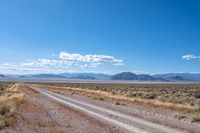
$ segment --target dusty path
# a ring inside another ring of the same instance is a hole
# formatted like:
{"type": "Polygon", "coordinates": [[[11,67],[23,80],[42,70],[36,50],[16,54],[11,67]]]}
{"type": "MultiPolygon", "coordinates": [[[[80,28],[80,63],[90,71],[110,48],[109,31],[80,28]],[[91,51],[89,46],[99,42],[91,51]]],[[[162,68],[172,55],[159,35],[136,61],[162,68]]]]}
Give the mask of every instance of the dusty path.
{"type": "Polygon", "coordinates": [[[23,101],[17,105],[15,117],[16,117],[16,121],[14,126],[5,129],[2,133],[126,133],[130,132],[139,133],[145,132],[146,133],[183,133],[187,131],[193,133],[198,133],[200,132],[198,123],[188,123],[187,121],[177,120],[173,117],[176,112],[165,110],[155,109],[124,102],[123,105],[117,105],[115,101],[107,99],[99,100],[101,99],[94,99],[94,97],[89,97],[71,93],[65,93],[62,90],[53,88],[49,89],[48,87],[31,85],[25,84],[20,84],[18,90],[26,94],[23,101]]]}
{"type": "Polygon", "coordinates": [[[142,133],[142,132],[147,133],[161,133],[159,132],[166,133],[183,133],[186,131],[183,131],[155,123],[147,121],[143,119],[138,118],[124,114],[121,113],[113,110],[107,109],[94,105],[76,100],[63,95],[51,92],[43,89],[33,88],[34,90],[39,92],[47,96],[52,99],[61,103],[67,106],[71,107],[75,109],[83,112],[93,117],[110,125],[116,126],[116,127],[125,132],[142,133]]]}
{"type": "Polygon", "coordinates": [[[19,91],[23,91],[25,94],[24,100],[17,106],[15,117],[16,117],[16,121],[14,126],[7,128],[3,131],[0,131],[0,133],[122,133],[122,132],[116,129],[116,128],[103,123],[97,120],[71,108],[59,103],[46,97],[40,93],[37,92],[25,86],[21,86],[19,91]]]}

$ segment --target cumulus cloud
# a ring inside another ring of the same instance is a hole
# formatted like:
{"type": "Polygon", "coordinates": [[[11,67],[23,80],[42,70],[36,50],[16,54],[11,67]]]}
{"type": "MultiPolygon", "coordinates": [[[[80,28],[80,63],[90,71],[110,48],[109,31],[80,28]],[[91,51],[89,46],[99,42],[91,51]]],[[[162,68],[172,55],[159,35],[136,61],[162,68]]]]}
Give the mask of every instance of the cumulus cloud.
{"type": "Polygon", "coordinates": [[[7,71],[11,73],[12,72],[32,72],[32,73],[36,72],[40,73],[39,72],[43,73],[44,72],[59,72],[60,70],[64,71],[68,71],[72,70],[77,69],[77,70],[81,68],[81,69],[88,68],[94,68],[104,64],[108,64],[116,66],[119,65],[123,65],[123,60],[117,59],[115,57],[107,55],[94,55],[90,54],[86,55],[76,54],[72,54],[65,52],[60,52],[59,55],[55,56],[53,59],[49,59],[43,58],[32,60],[28,60],[23,62],[17,63],[0,63],[0,69],[5,72],[7,71]]]}
{"type": "Polygon", "coordinates": [[[63,60],[72,61],[84,62],[89,63],[95,63],[99,64],[104,63],[110,63],[114,65],[123,65],[123,61],[119,59],[116,59],[115,57],[107,55],[98,55],[92,54],[94,55],[90,54],[84,55],[78,54],[74,54],[73,52],[73,54],[65,52],[60,52],[59,58],[63,60]]]}
{"type": "Polygon", "coordinates": [[[188,60],[192,60],[196,59],[200,60],[200,56],[198,56],[191,54],[186,55],[182,56],[182,59],[186,60],[190,61],[188,60]]]}

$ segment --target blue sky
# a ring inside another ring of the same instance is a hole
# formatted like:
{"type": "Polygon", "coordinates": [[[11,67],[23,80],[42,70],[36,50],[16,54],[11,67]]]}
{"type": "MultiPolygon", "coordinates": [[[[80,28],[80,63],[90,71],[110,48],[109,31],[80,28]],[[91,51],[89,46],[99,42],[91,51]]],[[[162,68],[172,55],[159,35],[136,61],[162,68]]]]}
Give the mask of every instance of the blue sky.
{"type": "Polygon", "coordinates": [[[73,72],[97,72],[113,74],[124,71],[130,71],[138,73],[147,73],[152,74],[174,72],[200,72],[200,1],[198,0],[113,0],[36,0],[32,1],[22,0],[0,0],[0,73],[12,73],[16,74],[33,73],[50,73],[73,72]]]}

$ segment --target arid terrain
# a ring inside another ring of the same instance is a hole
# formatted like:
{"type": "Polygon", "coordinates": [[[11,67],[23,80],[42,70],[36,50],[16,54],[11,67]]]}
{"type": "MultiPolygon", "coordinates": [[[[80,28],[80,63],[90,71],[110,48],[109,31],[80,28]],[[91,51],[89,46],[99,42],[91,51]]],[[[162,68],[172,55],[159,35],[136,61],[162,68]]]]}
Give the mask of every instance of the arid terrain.
{"type": "Polygon", "coordinates": [[[170,84],[119,84],[89,84],[87,83],[83,84],[73,83],[69,84],[55,83],[17,83],[2,83],[1,96],[1,106],[9,106],[7,113],[1,113],[1,120],[0,124],[1,128],[1,133],[53,133],[57,132],[70,133],[108,133],[139,132],[160,133],[183,132],[200,133],[200,100],[198,96],[200,89],[200,85],[194,84],[178,84],[174,85],[170,84]]]}

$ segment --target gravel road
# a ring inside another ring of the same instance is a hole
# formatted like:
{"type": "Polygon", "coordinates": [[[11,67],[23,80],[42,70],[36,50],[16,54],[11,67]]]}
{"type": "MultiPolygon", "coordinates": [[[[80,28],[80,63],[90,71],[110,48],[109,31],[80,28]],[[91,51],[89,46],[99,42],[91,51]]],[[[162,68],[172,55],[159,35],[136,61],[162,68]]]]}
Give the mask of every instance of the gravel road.
{"type": "Polygon", "coordinates": [[[120,130],[124,132],[139,133],[161,133],[159,132],[166,133],[183,133],[187,131],[180,130],[162,125],[157,123],[152,122],[139,118],[135,117],[115,111],[115,110],[106,109],[106,108],[94,105],[93,104],[80,101],[77,100],[70,97],[64,96],[66,95],[59,94],[46,90],[37,88],[33,88],[34,90],[43,94],[51,99],[52,99],[65,105],[73,108],[87,114],[88,115],[107,124],[114,126],[120,130]]]}

